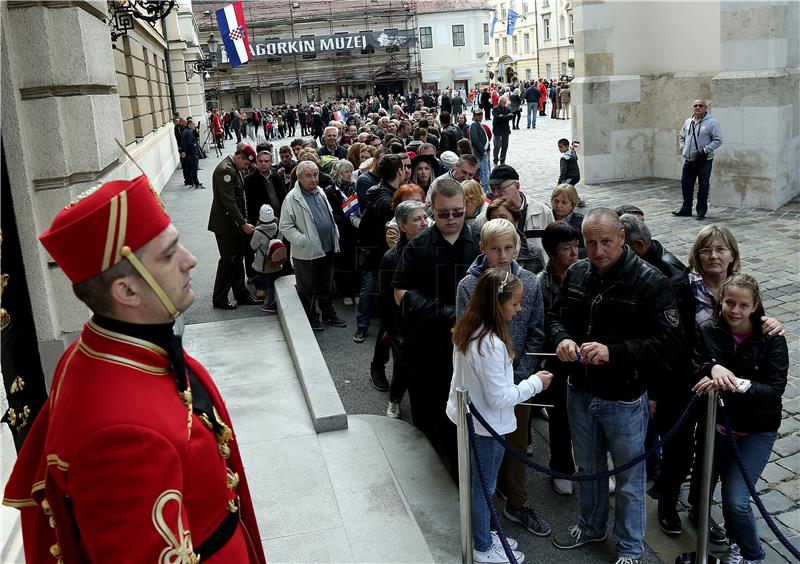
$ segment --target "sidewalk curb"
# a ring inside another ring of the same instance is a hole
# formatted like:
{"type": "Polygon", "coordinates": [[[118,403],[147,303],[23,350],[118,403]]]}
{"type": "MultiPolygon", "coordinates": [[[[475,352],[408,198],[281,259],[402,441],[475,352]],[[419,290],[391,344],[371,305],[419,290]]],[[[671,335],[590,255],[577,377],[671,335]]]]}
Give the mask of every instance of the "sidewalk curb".
{"type": "Polygon", "coordinates": [[[278,307],[278,315],[296,370],[311,417],[315,431],[319,433],[348,429],[348,423],[346,413],[327,366],[310,326],[296,290],[294,276],[286,276],[278,279],[275,284],[278,307]]]}

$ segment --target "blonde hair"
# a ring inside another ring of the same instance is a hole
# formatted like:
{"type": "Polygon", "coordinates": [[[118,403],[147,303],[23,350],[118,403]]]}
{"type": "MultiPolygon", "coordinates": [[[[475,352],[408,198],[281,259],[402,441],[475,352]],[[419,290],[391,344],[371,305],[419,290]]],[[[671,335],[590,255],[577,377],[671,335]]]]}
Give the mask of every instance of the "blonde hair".
{"type": "Polygon", "coordinates": [[[333,164],[332,168],[331,177],[332,182],[337,186],[340,182],[343,174],[347,172],[353,172],[354,170],[353,164],[349,161],[345,159],[341,159],[333,164]]]}
{"type": "Polygon", "coordinates": [[[470,179],[471,180],[466,180],[461,183],[466,199],[473,203],[478,207],[484,202],[485,196],[483,189],[478,181],[470,179]]]}
{"type": "Polygon", "coordinates": [[[565,183],[557,185],[553,190],[550,199],[551,205],[553,200],[556,196],[565,195],[572,205],[574,211],[578,207],[580,199],[576,189],[573,185],[565,183]]]}
{"type": "Polygon", "coordinates": [[[487,244],[499,237],[506,236],[512,236],[518,248],[520,243],[519,233],[511,222],[504,218],[498,218],[487,221],[482,227],[480,233],[480,243],[487,244]]]}
{"type": "Polygon", "coordinates": [[[713,224],[702,228],[695,240],[690,251],[689,260],[689,267],[691,271],[703,276],[704,274],[701,260],[700,259],[700,250],[708,245],[715,239],[719,240],[728,247],[732,255],[732,260],[728,267],[727,275],[730,276],[740,272],[741,267],[740,258],[740,253],[737,241],[733,234],[727,227],[719,225],[713,224]]]}
{"type": "Polygon", "coordinates": [[[761,298],[760,289],[757,281],[752,276],[742,273],[738,273],[727,278],[723,283],[720,289],[720,295],[717,305],[717,314],[720,313],[724,296],[727,289],[732,286],[748,290],[751,292],[754,301],[753,306],[757,309],[761,303],[761,298]]]}

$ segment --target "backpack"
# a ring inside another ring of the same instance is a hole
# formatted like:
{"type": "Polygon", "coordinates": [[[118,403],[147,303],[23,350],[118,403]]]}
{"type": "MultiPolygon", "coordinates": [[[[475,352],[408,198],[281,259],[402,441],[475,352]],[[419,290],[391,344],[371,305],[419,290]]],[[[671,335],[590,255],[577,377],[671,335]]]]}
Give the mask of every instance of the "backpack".
{"type": "Polygon", "coordinates": [[[265,254],[264,265],[265,269],[272,269],[280,266],[285,263],[288,257],[287,248],[285,244],[278,238],[271,239],[267,250],[265,254]]]}

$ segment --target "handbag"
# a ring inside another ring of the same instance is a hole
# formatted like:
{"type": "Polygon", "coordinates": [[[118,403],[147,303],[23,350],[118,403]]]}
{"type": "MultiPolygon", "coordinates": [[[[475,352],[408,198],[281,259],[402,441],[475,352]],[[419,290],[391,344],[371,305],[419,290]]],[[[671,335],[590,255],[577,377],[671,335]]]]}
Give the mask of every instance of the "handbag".
{"type": "MultiPolygon", "coordinates": [[[[696,149],[695,157],[693,161],[695,164],[695,166],[703,166],[708,159],[708,153],[704,151],[701,154],[697,138],[694,121],[692,121],[691,130],[694,142],[696,149]]],[[[701,118],[701,121],[697,123],[697,129],[699,129],[700,125],[703,121],[701,118]]]]}

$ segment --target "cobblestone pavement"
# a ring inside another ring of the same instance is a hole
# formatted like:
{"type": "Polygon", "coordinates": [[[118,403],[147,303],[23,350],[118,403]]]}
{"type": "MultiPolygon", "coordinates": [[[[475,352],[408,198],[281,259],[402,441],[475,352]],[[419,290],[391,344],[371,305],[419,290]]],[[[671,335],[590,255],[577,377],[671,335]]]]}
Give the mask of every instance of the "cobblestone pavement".
{"type": "MultiPolygon", "coordinates": [[[[800,238],[800,197],[776,211],[728,208],[714,205],[714,177],[712,173],[710,206],[706,219],[676,218],[669,213],[681,203],[679,181],[653,179],[608,183],[593,186],[579,185],[579,192],[589,208],[634,203],[645,211],[647,223],[656,239],[685,262],[692,242],[702,226],[714,222],[725,224],[735,233],[742,253],[742,270],[754,276],[761,284],[767,314],[776,317],[784,324],[790,349],[790,376],[784,399],[784,419],[770,461],[758,485],[767,508],[777,519],[779,527],[796,545],[800,544],[800,327],[800,266],[797,249],[800,238]]],[[[351,322],[351,328],[326,330],[317,337],[348,413],[385,413],[387,396],[371,388],[368,375],[375,338],[356,346],[351,339],[355,323],[354,309],[337,304],[340,313],[351,322]]],[[[559,167],[558,138],[571,138],[570,121],[540,117],[535,130],[524,129],[524,115],[521,129],[512,131],[507,162],[518,170],[525,193],[546,202],[558,179],[559,167]]],[[[571,524],[566,518],[574,518],[577,508],[574,498],[568,501],[555,495],[542,478],[529,479],[531,499],[542,500],[540,512],[550,520],[556,530],[571,524]]],[[[589,554],[549,552],[544,543],[511,526],[521,543],[521,548],[550,561],[580,560],[586,556],[605,560],[613,545],[589,549],[589,554]]],[[[767,548],[767,562],[782,562],[792,559],[759,516],[759,527],[767,548]]],[[[718,492],[711,515],[722,522],[718,492]]],[[[407,399],[403,406],[403,418],[408,419],[407,399]]],[[[377,328],[374,323],[369,336],[373,337],[377,328]]]]}

